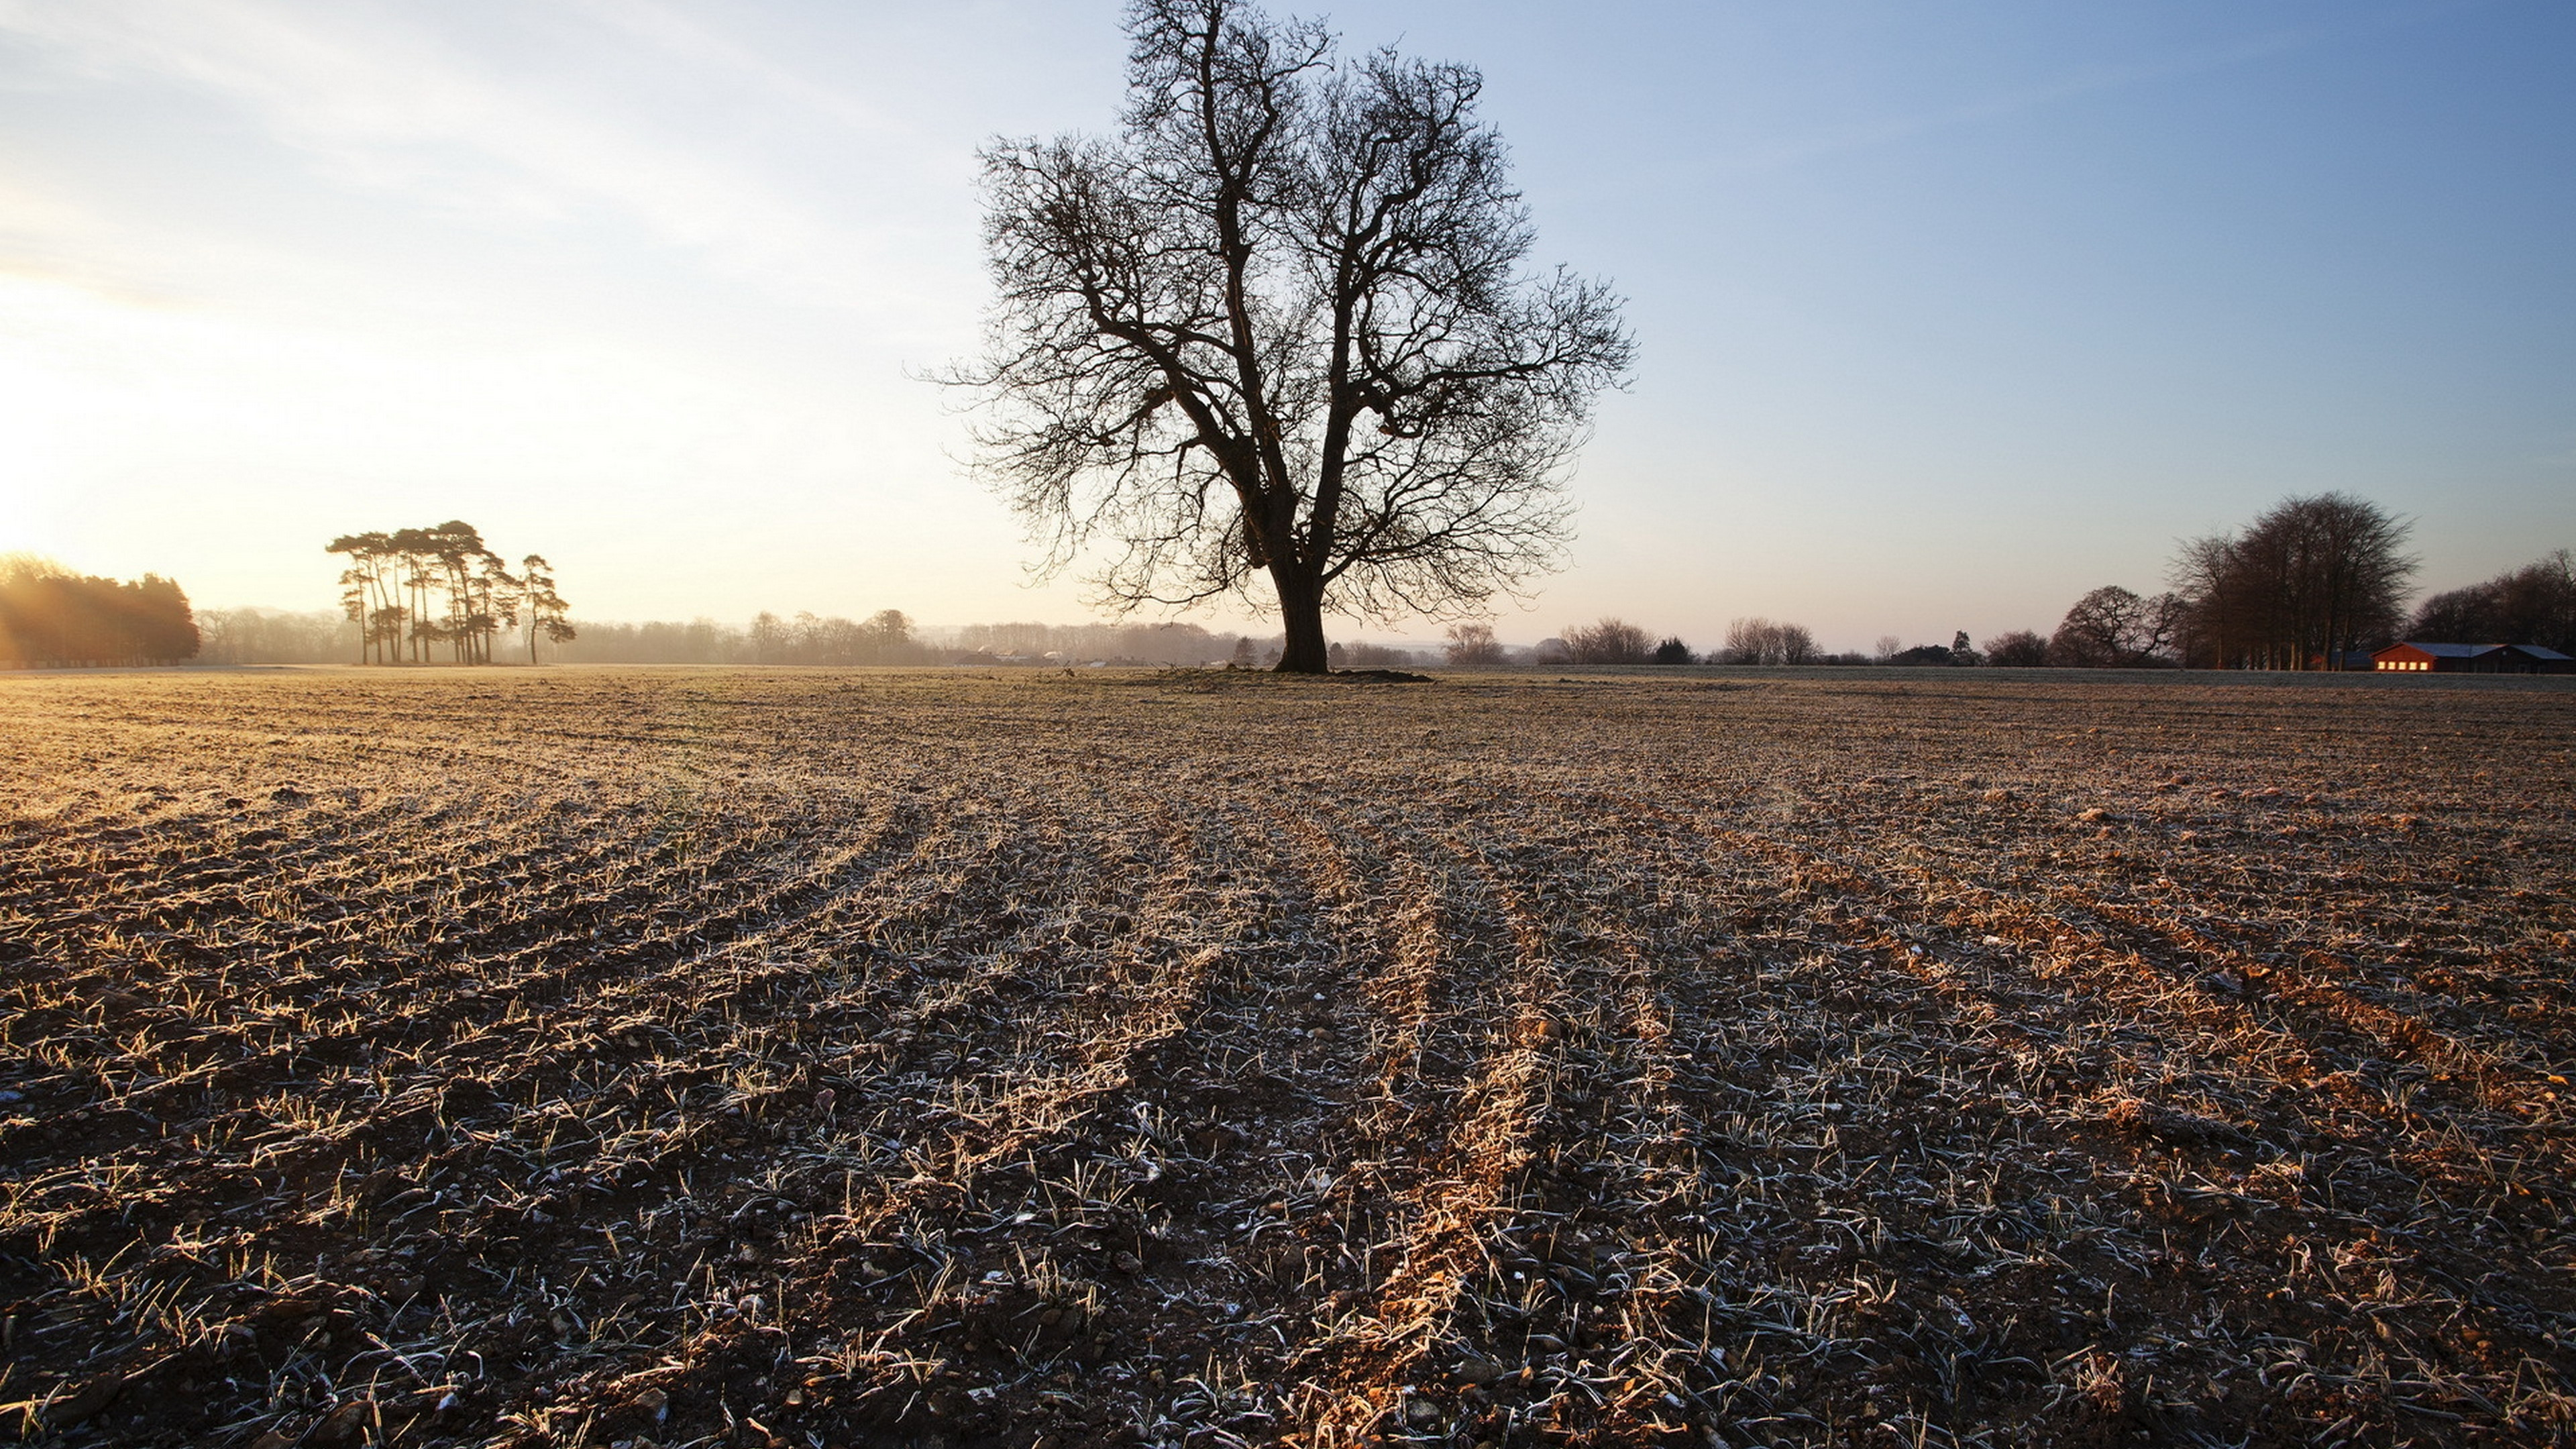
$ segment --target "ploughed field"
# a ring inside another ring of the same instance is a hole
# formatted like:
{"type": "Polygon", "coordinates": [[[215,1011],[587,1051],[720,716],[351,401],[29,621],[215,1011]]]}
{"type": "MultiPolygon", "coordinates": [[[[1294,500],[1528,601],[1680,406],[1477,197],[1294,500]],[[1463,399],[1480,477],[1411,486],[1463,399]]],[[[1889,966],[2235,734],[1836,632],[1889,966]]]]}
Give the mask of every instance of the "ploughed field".
{"type": "Polygon", "coordinates": [[[2538,1444],[2576,1435],[2576,1226],[2569,1074],[2576,1057],[2576,692],[2405,681],[2329,689],[1977,675],[1448,679],[1414,686],[1216,676],[549,670],[0,678],[0,1404],[0,1428],[68,1444],[1604,1444],[2538,1444]]]}

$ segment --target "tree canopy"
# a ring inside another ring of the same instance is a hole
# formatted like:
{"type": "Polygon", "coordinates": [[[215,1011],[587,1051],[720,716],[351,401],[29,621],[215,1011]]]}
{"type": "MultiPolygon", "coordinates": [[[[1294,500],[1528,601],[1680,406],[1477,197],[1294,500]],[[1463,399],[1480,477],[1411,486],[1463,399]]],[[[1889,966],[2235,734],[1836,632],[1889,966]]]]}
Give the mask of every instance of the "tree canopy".
{"type": "Polygon", "coordinates": [[[1185,605],[1268,587],[1287,633],[1280,669],[1311,673],[1327,667],[1322,613],[1456,615],[1554,565],[1568,530],[1564,475],[1598,391],[1621,380],[1633,350],[1607,286],[1563,273],[1525,274],[1534,234],[1497,133],[1478,119],[1479,72],[1382,50],[1345,59],[1320,23],[1274,18],[1237,0],[1140,0],[1129,9],[1128,100],[1117,135],[997,141],[983,152],[989,263],[997,289],[984,358],[946,377],[978,392],[980,467],[1047,546],[1041,568],[1058,571],[1099,550],[1099,596],[1110,606],[1185,605]]]}
{"type": "Polygon", "coordinates": [[[2576,553],[2562,548],[2482,583],[2433,595],[2421,604],[2407,627],[2410,638],[2437,641],[2535,644],[2576,655],[2576,553]]]}
{"type": "Polygon", "coordinates": [[[47,559],[26,555],[0,556],[0,666],[59,666],[169,664],[197,655],[201,639],[188,599],[177,583],[148,573],[135,583],[78,574],[47,559]]]}
{"type": "Polygon", "coordinates": [[[470,523],[453,519],[431,527],[342,535],[325,548],[350,560],[341,576],[343,613],[359,627],[360,663],[429,662],[443,649],[455,663],[490,663],[498,634],[525,619],[530,662],[534,664],[539,634],[559,644],[576,637],[549,563],[541,555],[529,554],[516,575],[470,523]]]}
{"type": "Polygon", "coordinates": [[[2338,655],[2393,637],[2402,621],[2401,607],[2418,560],[2402,551],[2412,525],[2363,499],[2331,492],[2284,499],[2239,533],[2212,535],[2186,543],[2173,569],[2173,581],[2188,604],[2186,656],[2194,665],[2294,670],[2333,667],[2338,655]]]}

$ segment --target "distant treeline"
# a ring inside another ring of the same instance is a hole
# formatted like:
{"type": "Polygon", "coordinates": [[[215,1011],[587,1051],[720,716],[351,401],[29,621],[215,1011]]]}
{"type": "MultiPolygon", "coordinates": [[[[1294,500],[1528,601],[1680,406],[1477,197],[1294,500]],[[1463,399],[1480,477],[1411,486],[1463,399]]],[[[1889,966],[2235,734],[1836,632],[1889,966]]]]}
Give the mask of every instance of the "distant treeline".
{"type": "Polygon", "coordinates": [[[902,611],[888,609],[860,621],[802,613],[788,619],[764,610],[746,628],[702,618],[690,622],[580,623],[577,636],[558,651],[560,660],[577,663],[725,665],[729,664],[828,665],[914,664],[940,662],[914,636],[914,625],[902,611]]]}
{"type": "Polygon", "coordinates": [[[2449,642],[2536,644],[2576,656],[2576,554],[2562,547],[2519,569],[2506,572],[2486,582],[2434,595],[2418,607],[2407,631],[2407,638],[2449,642]]]}
{"type": "MultiPolygon", "coordinates": [[[[2402,551],[2411,526],[2362,499],[2330,493],[2284,499],[2243,529],[2186,541],[2170,570],[2170,590],[2147,596],[2114,584],[2091,590],[2074,603],[2051,633],[2013,629],[1974,646],[1962,630],[1946,645],[1883,638],[1867,653],[1825,653],[1803,626],[1756,617],[1733,620],[1723,646],[1699,653],[1678,637],[1656,636],[1619,618],[1606,618],[1542,642],[1527,658],[1537,664],[1872,664],[1954,666],[2304,670],[2366,667],[2369,652],[2399,641],[2537,645],[2576,655],[2576,555],[2564,548],[2486,582],[2434,595],[2409,615],[2402,606],[2418,561],[2402,551]]],[[[1481,624],[1453,626],[1446,662],[1469,667],[1520,661],[1481,624]]]]}
{"type": "MultiPolygon", "coordinates": [[[[1826,652],[1805,625],[1755,616],[1732,620],[1721,643],[1703,650],[1613,616],[1524,647],[1505,645],[1484,622],[1451,625],[1445,649],[1419,651],[1349,639],[1329,646],[1335,668],[1711,664],[2304,669],[2349,665],[2361,652],[2402,638],[2446,642],[2538,644],[2576,655],[2576,558],[2564,548],[2486,582],[2431,596],[2409,617],[2402,606],[2416,562],[2401,551],[2409,526],[2361,499],[2331,494],[2284,500],[2242,530],[2186,542],[2171,569],[2173,588],[2150,597],[2113,584],[2085,593],[2050,633],[2014,629],[1974,644],[1959,630],[1947,645],[1881,637],[1870,651],[1826,652]]],[[[1068,666],[1094,664],[1266,667],[1279,660],[1283,636],[1214,631],[1193,623],[1005,623],[926,628],[892,608],[863,619],[763,612],[744,626],[710,620],[569,623],[541,557],[514,574],[485,552],[469,527],[453,522],[435,529],[350,537],[333,546],[356,556],[348,615],[217,609],[200,615],[208,663],[329,663],[359,656],[433,658],[433,645],[479,661],[529,659],[541,635],[557,641],[552,658],[591,664],[1068,666]],[[525,621],[520,637],[496,642],[494,622],[525,621]]],[[[84,581],[133,594],[163,588],[186,611],[174,585],[148,577],[140,586],[84,581]]]]}
{"type": "Polygon", "coordinates": [[[2363,500],[2331,493],[2284,500],[2240,532],[2187,541],[2169,572],[2172,590],[2148,597],[2114,585],[2093,590],[2077,601],[2044,645],[2028,631],[1989,643],[1989,654],[2006,641],[2032,662],[2063,666],[2308,670],[2366,667],[2368,653],[2399,641],[2534,644],[2576,654],[2576,561],[2565,548],[2483,583],[2434,595],[2409,615],[2403,605],[2419,561],[2402,551],[2412,526],[2363,500]]]}
{"type": "MultiPolygon", "coordinates": [[[[712,620],[625,622],[582,621],[544,656],[551,661],[598,664],[841,666],[862,665],[1063,666],[1101,664],[1265,667],[1278,659],[1282,636],[1213,631],[1193,623],[985,624],[924,628],[898,610],[882,610],[864,619],[764,612],[745,625],[712,620]]],[[[203,612],[204,661],[222,664],[317,664],[351,661],[360,647],[359,624],[341,614],[241,608],[203,612]]],[[[1332,662],[1341,667],[1413,666],[1440,662],[1438,654],[1347,640],[1332,646],[1332,662]]],[[[503,641],[490,657],[498,662],[525,662],[525,641],[503,641]]],[[[1528,651],[1510,651],[1525,663],[1528,651]]]]}
{"type": "Polygon", "coordinates": [[[564,647],[559,657],[571,662],[614,663],[833,665],[951,664],[964,665],[1066,665],[1096,663],[1195,665],[1231,661],[1254,665],[1276,657],[1277,635],[1266,640],[1179,623],[1050,625],[1039,623],[980,624],[924,630],[899,610],[882,610],[863,621],[801,612],[789,618],[765,611],[743,627],[701,618],[692,622],[582,623],[578,640],[564,647]]]}
{"type": "Polygon", "coordinates": [[[197,617],[202,639],[201,662],[224,665],[343,664],[353,662],[360,646],[360,625],[337,612],[320,610],[297,612],[249,607],[202,610],[197,617]]]}
{"type": "Polygon", "coordinates": [[[136,583],[79,575],[48,560],[23,554],[0,558],[0,667],[50,666],[161,665],[192,658],[199,652],[199,634],[187,597],[175,582],[147,573],[136,583]]]}

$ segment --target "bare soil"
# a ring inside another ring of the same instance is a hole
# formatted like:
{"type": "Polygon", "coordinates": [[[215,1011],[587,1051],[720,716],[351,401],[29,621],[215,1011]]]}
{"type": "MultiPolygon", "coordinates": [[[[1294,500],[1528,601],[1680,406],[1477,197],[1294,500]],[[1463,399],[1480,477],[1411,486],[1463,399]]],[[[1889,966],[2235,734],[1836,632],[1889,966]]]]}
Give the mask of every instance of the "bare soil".
{"type": "Polygon", "coordinates": [[[2537,1444],[2576,1440],[2576,1204],[2568,1078],[2576,1053],[2576,691],[1981,677],[1454,678],[1400,688],[1173,676],[551,669],[0,678],[0,1430],[67,1445],[640,1445],[2537,1444]]]}

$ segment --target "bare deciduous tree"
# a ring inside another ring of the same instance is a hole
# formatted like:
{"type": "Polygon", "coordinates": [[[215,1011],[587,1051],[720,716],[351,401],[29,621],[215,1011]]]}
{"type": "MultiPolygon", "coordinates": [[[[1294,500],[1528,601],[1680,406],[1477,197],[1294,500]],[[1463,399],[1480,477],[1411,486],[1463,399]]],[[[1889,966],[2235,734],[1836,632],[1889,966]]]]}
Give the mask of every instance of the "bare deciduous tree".
{"type": "Polygon", "coordinates": [[[1447,629],[1446,662],[1450,667],[1467,668],[1493,667],[1504,662],[1505,652],[1490,624],[1470,621],[1453,624],[1447,629]]]}
{"type": "Polygon", "coordinates": [[[2219,667],[2298,670],[2331,667],[2336,655],[2394,635],[2402,619],[2401,604],[2417,561],[2401,551],[2412,525],[2363,500],[2339,493],[2284,499],[2238,534],[2219,534],[2187,542],[2171,571],[2171,581],[2189,602],[2189,661],[2219,667]]]}
{"type": "Polygon", "coordinates": [[[1645,630],[1615,617],[1607,617],[1591,625],[1568,629],[1564,638],[1570,662],[1580,664],[1642,664],[1649,661],[1656,641],[1645,630]]]}
{"type": "Polygon", "coordinates": [[[2186,623],[2190,605],[2174,592],[2145,597],[2115,584],[2090,591],[2073,605],[2046,647],[2046,662],[2064,667],[2129,668],[2168,666],[2174,663],[2173,652],[2186,623]]]}
{"type": "Polygon", "coordinates": [[[2440,593],[2425,600],[2408,625],[2409,638],[2438,641],[2536,644],[2576,654],[2576,554],[2560,548],[2530,564],[2481,583],[2440,593]]]}
{"type": "MultiPolygon", "coordinates": [[[[1719,662],[1738,664],[1798,665],[1813,662],[1819,652],[1812,634],[1805,626],[1756,616],[1731,620],[1719,662]]],[[[1895,652],[1892,638],[1881,652],[1883,657],[1895,652]]]]}
{"type": "Polygon", "coordinates": [[[1985,640],[1982,647],[1987,665],[2001,667],[2038,667],[2047,664],[2048,640],[2032,630],[2013,630],[1985,640]]]}
{"type": "Polygon", "coordinates": [[[1533,234],[1497,134],[1477,119],[1478,72],[1379,51],[1344,61],[1319,23],[1274,19],[1238,0],[1139,0],[1129,8],[1129,96],[1119,136],[998,141],[984,152],[989,262],[998,290],[985,358],[943,377],[978,392],[986,413],[975,434],[985,474],[1046,544],[1048,571],[1102,549],[1098,592],[1111,607],[1190,604],[1267,585],[1282,612],[1284,672],[1325,670],[1324,610],[1383,618],[1469,608],[1553,565],[1566,534],[1565,466],[1584,433],[1593,397],[1622,378],[1633,349],[1607,288],[1565,274],[1525,275],[1533,234]]]}

